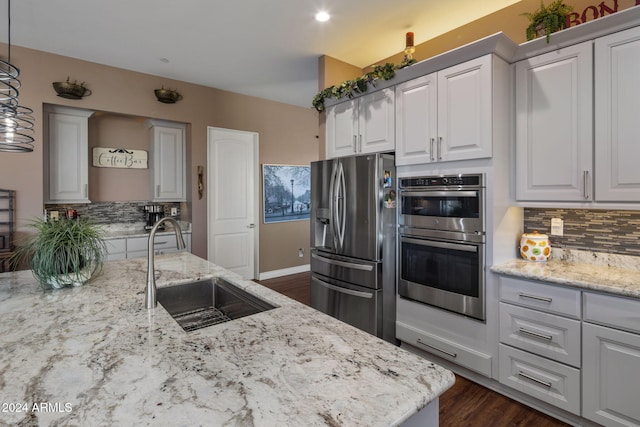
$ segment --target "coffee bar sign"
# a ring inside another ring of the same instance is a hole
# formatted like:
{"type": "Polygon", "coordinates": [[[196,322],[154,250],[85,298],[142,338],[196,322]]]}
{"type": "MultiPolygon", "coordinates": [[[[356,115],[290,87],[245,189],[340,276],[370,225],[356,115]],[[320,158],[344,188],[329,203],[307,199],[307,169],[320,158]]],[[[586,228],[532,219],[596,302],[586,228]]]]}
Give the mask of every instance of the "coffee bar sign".
{"type": "Polygon", "coordinates": [[[119,148],[113,148],[93,147],[93,166],[98,167],[114,168],[143,169],[148,168],[148,159],[147,152],[143,150],[134,150],[119,148]]]}

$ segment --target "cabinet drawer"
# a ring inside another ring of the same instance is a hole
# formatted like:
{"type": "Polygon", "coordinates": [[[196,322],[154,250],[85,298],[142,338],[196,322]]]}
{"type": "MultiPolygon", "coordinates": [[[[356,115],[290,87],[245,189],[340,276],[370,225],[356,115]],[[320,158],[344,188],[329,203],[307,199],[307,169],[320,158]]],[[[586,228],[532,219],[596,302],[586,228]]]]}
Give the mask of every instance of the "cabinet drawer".
{"type": "Polygon", "coordinates": [[[640,300],[638,299],[620,297],[584,292],[584,320],[588,322],[596,323],[637,333],[640,333],[640,300]]]}
{"type": "Polygon", "coordinates": [[[500,342],[576,367],[580,368],[581,326],[580,321],[504,303],[500,303],[500,342]]]}
{"type": "Polygon", "coordinates": [[[491,356],[459,344],[426,331],[412,327],[401,322],[396,322],[396,338],[419,349],[430,353],[491,378],[491,356]]]}
{"type": "MultiPolygon", "coordinates": [[[[155,250],[160,250],[173,249],[177,248],[177,244],[175,235],[171,234],[172,235],[155,235],[154,246],[155,250]]],[[[127,252],[140,251],[146,251],[148,247],[148,237],[138,237],[127,239],[127,252]]]]}
{"type": "Polygon", "coordinates": [[[107,255],[105,259],[107,261],[114,261],[119,260],[126,259],[127,255],[126,253],[118,253],[114,254],[107,254],[107,255]]]}
{"type": "Polygon", "coordinates": [[[105,239],[105,244],[109,255],[113,254],[124,253],[126,252],[126,239],[105,239]]]}
{"type": "Polygon", "coordinates": [[[554,286],[532,281],[525,280],[508,277],[500,277],[500,297],[501,301],[507,302],[551,313],[565,316],[580,319],[581,315],[581,304],[580,291],[572,289],[554,286]]]}
{"type": "Polygon", "coordinates": [[[530,353],[515,349],[503,344],[499,344],[499,381],[503,384],[574,414],[580,415],[580,370],[530,353]]]}
{"type": "Polygon", "coordinates": [[[126,255],[126,258],[129,259],[143,257],[147,257],[148,253],[146,249],[143,251],[128,251],[126,255]]]}

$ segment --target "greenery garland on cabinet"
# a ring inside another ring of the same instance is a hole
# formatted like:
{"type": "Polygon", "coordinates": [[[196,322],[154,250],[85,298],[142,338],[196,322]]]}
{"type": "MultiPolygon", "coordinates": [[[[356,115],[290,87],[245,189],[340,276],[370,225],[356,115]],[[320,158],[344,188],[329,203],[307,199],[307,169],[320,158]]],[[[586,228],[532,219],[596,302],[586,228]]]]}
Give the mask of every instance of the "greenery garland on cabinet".
{"type": "Polygon", "coordinates": [[[544,35],[548,44],[552,33],[566,28],[566,17],[573,11],[573,7],[565,4],[563,0],[555,0],[546,7],[542,1],[539,9],[530,13],[523,13],[522,15],[527,17],[531,23],[526,29],[526,35],[528,41],[544,35]]]}
{"type": "Polygon", "coordinates": [[[324,111],[325,107],[324,104],[325,99],[332,98],[340,99],[346,96],[351,99],[356,95],[366,92],[370,83],[374,87],[377,80],[391,80],[395,75],[395,71],[406,67],[418,62],[414,59],[405,58],[400,64],[396,65],[389,63],[374,66],[373,70],[363,75],[352,80],[347,80],[336,86],[331,86],[317,93],[312,102],[313,107],[319,112],[324,111]]]}

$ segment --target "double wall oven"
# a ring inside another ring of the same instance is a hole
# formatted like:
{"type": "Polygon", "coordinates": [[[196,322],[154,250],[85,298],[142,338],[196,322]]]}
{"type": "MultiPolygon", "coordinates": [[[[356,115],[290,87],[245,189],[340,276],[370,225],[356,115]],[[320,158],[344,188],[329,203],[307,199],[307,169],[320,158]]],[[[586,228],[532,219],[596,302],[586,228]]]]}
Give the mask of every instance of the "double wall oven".
{"type": "Polygon", "coordinates": [[[401,297],[434,306],[481,320],[485,320],[485,288],[484,271],[485,249],[485,179],[483,174],[455,175],[403,178],[399,182],[399,244],[398,293],[401,297]]]}

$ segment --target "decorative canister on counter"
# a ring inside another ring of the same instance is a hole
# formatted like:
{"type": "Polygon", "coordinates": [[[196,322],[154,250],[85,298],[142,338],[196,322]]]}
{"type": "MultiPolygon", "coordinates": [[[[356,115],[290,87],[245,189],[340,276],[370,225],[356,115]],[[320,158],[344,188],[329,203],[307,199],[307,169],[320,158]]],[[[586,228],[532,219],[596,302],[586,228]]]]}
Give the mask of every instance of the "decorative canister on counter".
{"type": "Polygon", "coordinates": [[[549,238],[547,234],[539,234],[536,230],[532,233],[526,233],[522,235],[520,243],[520,252],[523,259],[534,261],[547,261],[550,255],[551,249],[549,238]]]}

